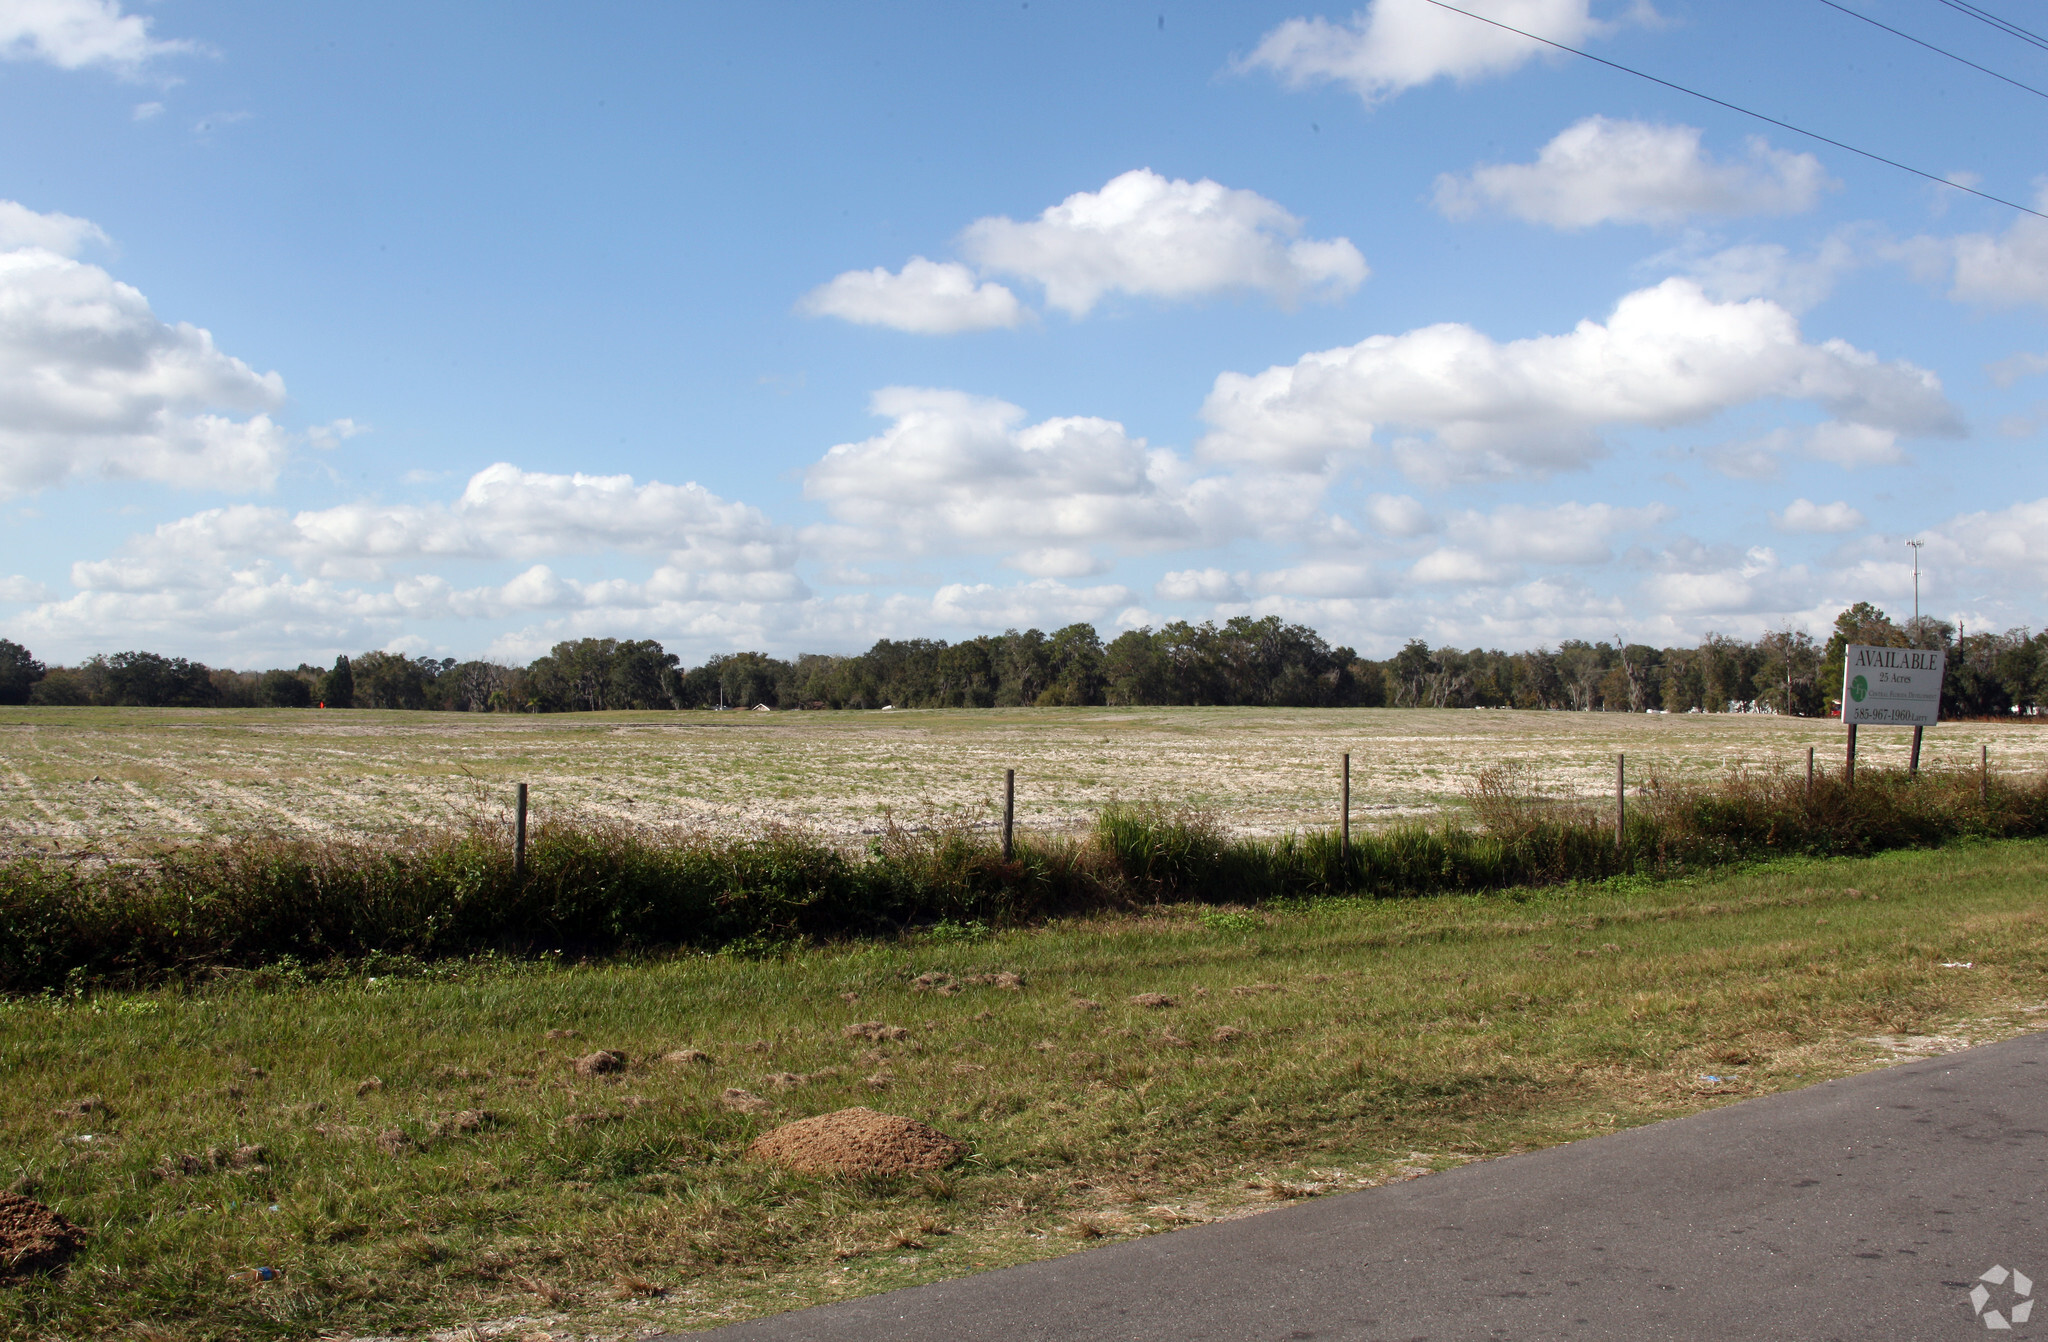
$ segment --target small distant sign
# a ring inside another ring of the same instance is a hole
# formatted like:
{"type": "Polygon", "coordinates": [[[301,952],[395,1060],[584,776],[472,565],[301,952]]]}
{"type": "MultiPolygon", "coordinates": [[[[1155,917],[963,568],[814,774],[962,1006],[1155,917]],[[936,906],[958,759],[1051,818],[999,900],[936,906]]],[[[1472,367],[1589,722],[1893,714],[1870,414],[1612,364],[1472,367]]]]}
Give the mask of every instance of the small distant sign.
{"type": "Polygon", "coordinates": [[[1849,645],[1845,650],[1844,686],[1841,698],[1842,720],[1846,724],[1930,726],[1936,724],[1945,668],[1945,652],[1937,650],[1849,645]]]}

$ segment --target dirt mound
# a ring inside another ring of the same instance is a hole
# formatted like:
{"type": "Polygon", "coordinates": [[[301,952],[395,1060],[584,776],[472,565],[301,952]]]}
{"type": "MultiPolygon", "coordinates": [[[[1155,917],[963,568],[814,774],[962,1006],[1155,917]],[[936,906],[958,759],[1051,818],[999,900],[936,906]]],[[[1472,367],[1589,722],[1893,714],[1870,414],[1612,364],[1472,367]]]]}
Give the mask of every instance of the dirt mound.
{"type": "Polygon", "coordinates": [[[1128,999],[1132,1004],[1153,1009],[1171,1008],[1178,1005],[1177,999],[1169,995],[1155,992],[1146,992],[1133,995],[1128,999]]]}
{"type": "Polygon", "coordinates": [[[968,1153],[967,1145],[915,1120],[855,1106],[781,1126],[760,1137],[747,1150],[751,1156],[803,1173],[863,1173],[898,1174],[941,1169],[968,1153]]]}
{"type": "Polygon", "coordinates": [[[84,1246],[86,1238],[84,1232],[42,1203],[17,1193],[0,1192],[0,1279],[56,1269],[84,1246]]]}
{"type": "Polygon", "coordinates": [[[909,1038],[909,1032],[905,1027],[890,1025],[877,1021],[850,1023],[842,1028],[842,1037],[848,1040],[900,1041],[909,1038]]]}
{"type": "Polygon", "coordinates": [[[598,1050],[573,1060],[573,1068],[577,1075],[585,1077],[594,1077],[606,1075],[624,1070],[627,1065],[627,1058],[623,1053],[610,1050],[598,1050]]]}

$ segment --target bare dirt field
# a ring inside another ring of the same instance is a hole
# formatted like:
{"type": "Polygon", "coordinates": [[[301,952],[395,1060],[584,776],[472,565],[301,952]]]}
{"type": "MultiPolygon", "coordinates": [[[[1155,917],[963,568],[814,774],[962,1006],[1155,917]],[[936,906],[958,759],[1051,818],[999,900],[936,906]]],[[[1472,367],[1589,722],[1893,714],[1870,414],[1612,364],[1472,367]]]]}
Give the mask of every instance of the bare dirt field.
{"type": "MultiPolygon", "coordinates": [[[[1840,768],[1843,731],[1837,722],[1744,715],[1619,715],[1475,710],[1063,709],[776,713],[629,713],[523,716],[296,710],[0,709],[0,853],[125,849],[139,843],[254,830],[368,835],[504,813],[514,781],[528,781],[537,813],[746,833],[781,824],[855,840],[895,819],[916,825],[935,813],[992,823],[1005,767],[1017,769],[1019,824],[1043,829],[1076,826],[1111,799],[1193,803],[1245,834],[1334,824],[1339,754],[1352,754],[1354,815],[1361,821],[1430,814],[1459,803],[1474,774],[1489,764],[1518,762],[1544,790],[1563,796],[1611,794],[1615,753],[1627,752],[1630,781],[1706,779],[1739,769],[1804,771],[1807,746],[1816,746],[1821,768],[1840,768]]],[[[2048,723],[1948,723],[1927,733],[1927,767],[1975,767],[1980,742],[1989,744],[1995,770],[2048,766],[2048,723]]],[[[1866,729],[1859,745],[1865,765],[1904,765],[1908,733],[1866,729]]]]}

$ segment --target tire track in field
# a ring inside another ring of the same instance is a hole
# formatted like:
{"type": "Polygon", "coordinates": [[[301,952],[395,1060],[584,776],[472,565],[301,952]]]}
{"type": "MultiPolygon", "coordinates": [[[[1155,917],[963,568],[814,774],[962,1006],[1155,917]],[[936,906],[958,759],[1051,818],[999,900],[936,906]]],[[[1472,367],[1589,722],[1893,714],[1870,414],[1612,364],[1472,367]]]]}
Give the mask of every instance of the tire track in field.
{"type": "Polygon", "coordinates": [[[66,818],[43,798],[25,773],[10,764],[9,772],[23,792],[31,806],[41,813],[53,829],[53,833],[33,828],[28,833],[36,837],[54,837],[77,838],[91,837],[90,832],[81,822],[66,818]]]}
{"type": "Polygon", "coordinates": [[[232,799],[248,810],[262,814],[273,814],[284,818],[291,827],[303,830],[324,838],[337,836],[340,832],[336,827],[299,809],[275,802],[251,790],[216,780],[209,784],[210,790],[219,795],[232,799]]]}
{"type": "Polygon", "coordinates": [[[181,809],[151,796],[137,783],[124,779],[118,786],[142,806],[151,812],[172,821],[177,831],[181,833],[203,834],[207,832],[207,826],[196,817],[181,809]]]}
{"type": "Polygon", "coordinates": [[[176,755],[149,751],[139,744],[123,742],[125,748],[103,747],[100,756],[159,776],[167,781],[156,791],[134,781],[123,781],[120,786],[152,808],[171,810],[188,828],[185,832],[202,836],[222,832],[232,832],[243,820],[239,813],[214,818],[205,814],[223,793],[232,790],[224,780],[205,774],[176,755]],[[188,802],[197,809],[187,809],[178,802],[188,802]]]}

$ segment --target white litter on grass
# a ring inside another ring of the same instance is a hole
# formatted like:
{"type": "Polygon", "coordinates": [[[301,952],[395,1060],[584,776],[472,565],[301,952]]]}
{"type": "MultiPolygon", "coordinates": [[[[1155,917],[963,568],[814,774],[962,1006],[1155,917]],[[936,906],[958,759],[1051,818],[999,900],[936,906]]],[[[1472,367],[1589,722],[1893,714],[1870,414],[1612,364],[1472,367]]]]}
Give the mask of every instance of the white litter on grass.
{"type": "Polygon", "coordinates": [[[1966,1036],[1945,1035],[1883,1035],[1870,1038],[1865,1041],[1896,1055],[1907,1057],[1920,1057],[1939,1056],[1972,1046],[1973,1040],[1966,1036]]]}
{"type": "Polygon", "coordinates": [[[1951,968],[1973,968],[1973,962],[1943,962],[1940,967],[1951,968]]]}

